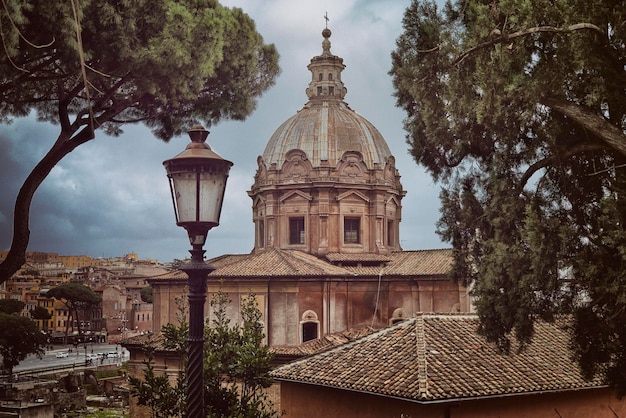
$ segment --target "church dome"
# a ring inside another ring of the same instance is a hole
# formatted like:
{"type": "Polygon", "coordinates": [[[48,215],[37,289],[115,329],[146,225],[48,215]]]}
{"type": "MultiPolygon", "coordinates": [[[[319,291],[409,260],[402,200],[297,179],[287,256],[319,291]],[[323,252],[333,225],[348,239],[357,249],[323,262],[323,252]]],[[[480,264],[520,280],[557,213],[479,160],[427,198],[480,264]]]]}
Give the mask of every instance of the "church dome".
{"type": "Polygon", "coordinates": [[[372,124],[349,107],[344,98],[347,91],[341,79],[341,74],[344,68],[343,59],[330,53],[330,30],[326,27],[323,31],[322,54],[312,58],[307,68],[311,71],[312,77],[306,91],[309,100],[299,112],[281,124],[271,137],[262,155],[257,158],[258,167],[253,184],[248,193],[253,202],[253,221],[255,225],[255,253],[272,248],[296,250],[319,256],[342,254],[342,260],[360,259],[366,253],[371,260],[401,250],[399,235],[399,224],[401,220],[401,200],[405,195],[395,161],[384,138],[372,124]]]}
{"type": "Polygon", "coordinates": [[[274,133],[270,139],[263,154],[263,159],[268,166],[275,162],[279,168],[286,159],[286,155],[290,150],[297,149],[304,151],[313,167],[319,167],[321,162],[325,160],[331,166],[336,166],[345,151],[357,151],[362,154],[364,163],[371,169],[379,165],[383,165],[391,154],[388,146],[382,135],[370,122],[350,108],[345,102],[323,102],[311,101],[305,105],[303,109],[283,123],[274,133]]]}
{"type": "Polygon", "coordinates": [[[274,163],[279,169],[285,161],[288,152],[295,149],[302,150],[313,167],[319,167],[324,160],[331,167],[335,166],[346,151],[356,151],[360,153],[368,169],[382,166],[392,154],[385,140],[379,131],[366,119],[350,108],[343,99],[347,91],[341,80],[341,72],[345,67],[343,59],[330,53],[330,30],[326,28],[322,33],[324,38],[322,55],[313,57],[308,67],[312,74],[312,79],[306,91],[309,100],[300,111],[282,124],[273,134],[267,144],[262,156],[265,164],[269,167],[274,163]]]}

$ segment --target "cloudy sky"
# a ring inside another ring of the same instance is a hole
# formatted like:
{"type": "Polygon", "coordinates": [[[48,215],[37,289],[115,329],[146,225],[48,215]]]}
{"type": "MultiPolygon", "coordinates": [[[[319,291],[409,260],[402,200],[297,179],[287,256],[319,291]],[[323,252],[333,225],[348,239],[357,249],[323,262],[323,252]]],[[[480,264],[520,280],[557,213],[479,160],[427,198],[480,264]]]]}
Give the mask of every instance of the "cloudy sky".
{"type": "MultiPolygon", "coordinates": [[[[404,113],[395,107],[391,78],[387,73],[391,67],[390,54],[402,29],[401,20],[411,0],[221,0],[223,5],[240,7],[254,19],[266,42],[275,44],[280,54],[281,73],[275,85],[262,97],[254,114],[243,122],[225,122],[211,128],[208,141],[216,152],[235,163],[229,178],[220,226],[210,231],[205,248],[209,257],[227,253],[248,253],[253,247],[254,238],[250,199],[246,192],[252,184],[258,156],[277,127],[304,105],[310,76],[307,66],[312,56],[321,54],[322,30],[325,24],[324,13],[328,13],[333,53],[344,58],[345,69],[342,78],[348,90],[345,100],[354,109],[374,124],[385,137],[396,160],[407,194],[404,200],[400,237],[403,249],[422,249],[447,247],[435,233],[435,224],[439,217],[439,187],[409,156],[402,124],[404,113]]],[[[125,126],[123,136],[113,138],[98,132],[95,140],[81,146],[61,161],[36,193],[32,204],[30,251],[56,252],[62,255],[89,255],[95,257],[113,257],[135,252],[142,258],[152,258],[164,262],[187,257],[188,241],[184,229],[176,227],[165,172],[161,162],[181,152],[188,142],[187,136],[175,138],[168,144],[159,141],[142,125],[125,126]]],[[[14,199],[24,179],[52,144],[58,133],[58,127],[36,122],[34,118],[24,118],[7,125],[0,125],[0,249],[8,250],[11,242],[14,199]]]]}

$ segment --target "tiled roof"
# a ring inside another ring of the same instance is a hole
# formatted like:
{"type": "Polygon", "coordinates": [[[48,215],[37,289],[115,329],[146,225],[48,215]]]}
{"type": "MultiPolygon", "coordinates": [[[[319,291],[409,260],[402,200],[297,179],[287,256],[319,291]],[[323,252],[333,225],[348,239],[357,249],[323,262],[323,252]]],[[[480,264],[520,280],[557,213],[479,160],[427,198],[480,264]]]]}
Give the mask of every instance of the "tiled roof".
{"type": "MultiPolygon", "coordinates": [[[[446,276],[450,270],[452,263],[452,253],[451,249],[407,251],[395,252],[387,256],[372,254],[355,254],[349,255],[339,254],[330,254],[325,258],[319,258],[313,255],[297,250],[273,249],[251,254],[243,254],[225,255],[206,261],[216,268],[211,276],[223,278],[236,277],[259,278],[300,277],[333,277],[376,276],[380,274],[399,276],[446,276]],[[356,262],[361,261],[368,262],[377,261],[376,265],[346,265],[338,266],[330,262],[326,258],[335,262],[346,261],[356,262]]],[[[178,269],[152,278],[158,280],[187,279],[186,274],[178,269]]]]}
{"type": "Polygon", "coordinates": [[[534,392],[571,390],[603,386],[600,377],[588,383],[584,380],[568,349],[568,335],[560,324],[538,323],[533,343],[520,353],[508,355],[498,354],[493,344],[487,343],[476,331],[479,319],[472,315],[429,315],[425,314],[314,356],[285,365],[271,372],[276,379],[307,383],[401,398],[421,402],[427,402],[529,393],[534,392]]]}
{"type": "Polygon", "coordinates": [[[211,275],[222,277],[242,276],[255,277],[322,276],[344,276],[352,274],[344,270],[310,254],[295,250],[273,249],[245,256],[223,257],[209,262],[217,268],[211,275]]]}
{"type": "Polygon", "coordinates": [[[318,339],[311,340],[296,346],[281,345],[270,347],[270,351],[275,355],[280,356],[300,357],[313,355],[342,345],[354,340],[373,333],[376,329],[369,327],[364,328],[352,329],[345,331],[326,335],[318,339]]]}
{"type": "Polygon", "coordinates": [[[349,254],[339,253],[329,253],[324,257],[328,260],[332,262],[374,262],[378,263],[391,261],[391,257],[387,255],[364,253],[349,254]]]}
{"type": "Polygon", "coordinates": [[[380,266],[344,266],[345,269],[355,274],[362,275],[377,275],[382,273],[384,275],[397,275],[439,276],[446,275],[450,272],[453,262],[451,249],[438,249],[434,250],[399,251],[391,254],[391,261],[384,264],[382,271],[380,266]]]}
{"type": "Polygon", "coordinates": [[[120,341],[121,345],[126,348],[139,348],[143,349],[146,345],[150,344],[155,350],[160,351],[174,352],[174,350],[165,347],[165,337],[162,333],[158,332],[159,333],[149,333],[142,335],[135,335],[124,339],[120,341]]]}

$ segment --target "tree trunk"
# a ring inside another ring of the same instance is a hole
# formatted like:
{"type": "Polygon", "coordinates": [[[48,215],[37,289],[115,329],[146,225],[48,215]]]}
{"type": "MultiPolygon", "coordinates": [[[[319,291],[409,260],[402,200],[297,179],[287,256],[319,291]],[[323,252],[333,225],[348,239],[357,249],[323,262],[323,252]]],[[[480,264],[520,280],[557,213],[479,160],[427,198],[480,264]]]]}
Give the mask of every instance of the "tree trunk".
{"type": "Polygon", "coordinates": [[[602,117],[592,112],[587,110],[581,106],[567,101],[550,97],[546,97],[539,101],[553,110],[571,119],[588,131],[595,137],[609,148],[626,157],[626,135],[618,128],[602,117]]]}
{"type": "Polygon", "coordinates": [[[29,226],[29,218],[32,199],[36,191],[58,162],[77,147],[93,138],[93,133],[89,126],[84,128],[72,138],[71,133],[62,131],[52,147],[33,169],[28,176],[20,189],[15,202],[13,228],[13,239],[7,257],[0,264],[0,284],[7,280],[20,269],[25,262],[25,254],[28,246],[30,233],[29,226]]]}

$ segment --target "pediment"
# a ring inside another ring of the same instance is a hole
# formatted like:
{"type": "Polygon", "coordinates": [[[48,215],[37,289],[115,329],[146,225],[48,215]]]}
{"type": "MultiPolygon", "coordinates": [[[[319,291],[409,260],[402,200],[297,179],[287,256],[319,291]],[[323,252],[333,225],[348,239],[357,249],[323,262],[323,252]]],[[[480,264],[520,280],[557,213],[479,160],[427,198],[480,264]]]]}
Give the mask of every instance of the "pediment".
{"type": "Polygon", "coordinates": [[[312,196],[310,194],[303,192],[299,190],[295,190],[284,194],[278,199],[281,203],[288,200],[292,200],[298,197],[300,197],[306,200],[310,201],[312,200],[312,196]]]}
{"type": "Polygon", "coordinates": [[[388,205],[395,205],[396,207],[400,207],[401,205],[401,204],[398,198],[394,195],[392,195],[385,203],[388,205]]]}
{"type": "Polygon", "coordinates": [[[364,194],[361,192],[357,190],[350,190],[340,194],[337,196],[337,200],[340,201],[349,198],[360,200],[362,200],[365,202],[369,203],[370,199],[364,194]]]}
{"type": "Polygon", "coordinates": [[[261,195],[256,195],[253,201],[253,207],[256,208],[263,206],[263,208],[266,204],[266,199],[261,195]]]}

